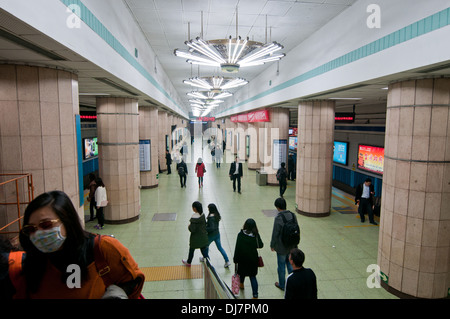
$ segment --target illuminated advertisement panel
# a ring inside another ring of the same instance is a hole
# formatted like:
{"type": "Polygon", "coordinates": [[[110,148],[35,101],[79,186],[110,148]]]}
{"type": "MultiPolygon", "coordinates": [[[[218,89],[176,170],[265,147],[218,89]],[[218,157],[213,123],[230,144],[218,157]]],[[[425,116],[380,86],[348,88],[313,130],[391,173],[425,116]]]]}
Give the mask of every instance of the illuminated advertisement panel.
{"type": "Polygon", "coordinates": [[[375,146],[365,145],[359,145],[358,150],[358,160],[357,165],[358,169],[364,170],[369,172],[378,174],[383,175],[384,155],[384,148],[375,146]]]}
{"type": "Polygon", "coordinates": [[[334,141],[333,154],[333,162],[344,165],[348,165],[348,142],[344,142],[334,141]]]}

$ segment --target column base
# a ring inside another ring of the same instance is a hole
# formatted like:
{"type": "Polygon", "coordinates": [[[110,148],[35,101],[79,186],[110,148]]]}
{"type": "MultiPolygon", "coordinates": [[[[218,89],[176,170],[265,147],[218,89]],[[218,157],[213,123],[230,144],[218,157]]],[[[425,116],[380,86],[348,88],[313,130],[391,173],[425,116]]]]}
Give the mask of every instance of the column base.
{"type": "Polygon", "coordinates": [[[151,189],[156,188],[160,185],[158,184],[155,185],[146,186],[142,186],[141,184],[140,189],[151,189]]]}
{"type": "Polygon", "coordinates": [[[308,217],[318,217],[318,218],[322,217],[326,217],[330,215],[330,212],[318,213],[314,213],[306,212],[302,211],[297,208],[296,207],[296,212],[301,215],[308,217]]]}
{"type": "Polygon", "coordinates": [[[388,292],[401,299],[422,299],[402,292],[396,289],[391,287],[387,284],[385,282],[381,281],[380,283],[382,288],[386,290],[388,292]]]}
{"type": "Polygon", "coordinates": [[[140,215],[138,215],[136,216],[128,219],[118,220],[105,220],[105,224],[110,224],[114,225],[125,224],[133,222],[139,219],[140,215]]]}

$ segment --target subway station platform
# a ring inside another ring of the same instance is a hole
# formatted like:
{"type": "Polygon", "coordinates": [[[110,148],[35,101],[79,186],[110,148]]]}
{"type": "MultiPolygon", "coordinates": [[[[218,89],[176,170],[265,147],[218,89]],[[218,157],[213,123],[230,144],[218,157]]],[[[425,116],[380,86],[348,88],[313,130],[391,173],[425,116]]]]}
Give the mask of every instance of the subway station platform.
{"type": "MultiPolygon", "coordinates": [[[[223,163],[219,169],[211,163],[211,156],[204,146],[203,151],[206,171],[204,178],[204,187],[199,189],[194,169],[195,161],[188,164],[188,174],[186,188],[181,188],[178,175],[175,168],[176,163],[172,163],[172,174],[163,173],[159,174],[159,187],[152,189],[141,190],[141,214],[139,220],[128,224],[116,225],[106,224],[103,230],[95,230],[96,221],[86,222],[86,229],[95,233],[112,234],[124,244],[147,275],[143,291],[144,297],[154,299],[204,299],[204,284],[199,265],[200,250],[196,250],[191,268],[184,267],[180,261],[188,256],[189,235],[188,226],[192,211],[191,206],[194,201],[200,201],[207,216],[207,204],[212,203],[216,204],[222,217],[220,224],[221,243],[232,262],[237,235],[247,218],[254,218],[265,246],[259,251],[265,262],[265,267],[258,269],[259,299],[280,299],[284,297],[284,293],[273,285],[278,280],[276,254],[269,249],[275,211],[274,202],[279,194],[279,188],[275,186],[258,186],[256,182],[256,172],[248,169],[244,163],[244,175],[242,181],[242,194],[233,191],[231,182],[228,176],[229,163],[223,163]]],[[[367,279],[374,272],[367,272],[367,266],[377,263],[377,254],[379,227],[369,224],[367,218],[365,223],[361,223],[353,197],[333,187],[331,216],[320,218],[314,218],[297,215],[301,230],[301,241],[299,247],[305,252],[306,258],[304,266],[313,269],[318,280],[318,299],[398,299],[382,288],[368,288],[367,279]]],[[[234,267],[233,263],[228,269],[224,268],[224,259],[213,242],[209,250],[210,260],[220,277],[230,286],[234,267]]],[[[295,181],[288,181],[288,187],[284,195],[288,209],[295,212],[295,181]]],[[[252,295],[250,282],[247,278],[238,298],[251,299],[252,295]]],[[[193,158],[197,159],[202,153],[201,147],[196,143],[193,158]]],[[[85,214],[89,215],[87,204],[85,214]]]]}

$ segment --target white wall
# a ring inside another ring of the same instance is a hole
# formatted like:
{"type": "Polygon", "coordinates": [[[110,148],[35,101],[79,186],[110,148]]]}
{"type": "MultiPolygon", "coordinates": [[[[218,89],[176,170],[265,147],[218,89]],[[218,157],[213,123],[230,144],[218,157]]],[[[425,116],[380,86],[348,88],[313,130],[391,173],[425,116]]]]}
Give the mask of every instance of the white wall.
{"type": "Polygon", "coordinates": [[[133,67],[82,21],[80,28],[68,28],[67,20],[71,13],[67,11],[67,7],[59,0],[36,0],[32,1],[26,0],[0,0],[0,7],[36,29],[57,41],[71,50],[134,87],[184,117],[188,117],[187,112],[182,107],[181,100],[158,61],[156,61],[158,73],[154,73],[155,55],[129,11],[122,1],[92,0],[83,0],[82,2],[128,51],[133,56],[136,47],[140,55],[137,60],[144,68],[162,87],[163,92],[159,89],[133,67]],[[164,90],[173,99],[175,103],[165,95],[164,90]]]}
{"type": "Polygon", "coordinates": [[[436,63],[450,60],[450,41],[443,41],[450,38],[450,26],[442,28],[384,50],[305,81],[271,93],[255,99],[259,94],[265,94],[269,90],[294,78],[374,41],[447,8],[450,4],[448,0],[376,0],[360,0],[292,50],[279,63],[279,76],[276,75],[277,64],[274,63],[246,86],[235,94],[232,101],[221,107],[216,116],[221,117],[268,105],[306,96],[366,81],[436,63]],[[367,6],[372,3],[380,4],[381,12],[381,29],[371,29],[367,27],[367,6]],[[269,87],[269,79],[273,83],[269,87]]]}

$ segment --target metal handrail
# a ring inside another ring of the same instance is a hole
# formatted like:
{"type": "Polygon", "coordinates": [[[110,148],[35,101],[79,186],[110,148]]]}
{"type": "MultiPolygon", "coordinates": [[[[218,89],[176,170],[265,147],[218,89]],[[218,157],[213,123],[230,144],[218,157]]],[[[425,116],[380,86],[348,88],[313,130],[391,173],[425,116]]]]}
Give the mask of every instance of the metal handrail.
{"type": "Polygon", "coordinates": [[[217,273],[215,269],[211,264],[208,258],[204,258],[203,269],[204,273],[205,299],[236,299],[236,296],[232,292],[228,285],[223,281],[217,273]]]}
{"type": "Polygon", "coordinates": [[[21,220],[24,218],[21,215],[21,205],[25,205],[30,203],[34,198],[34,191],[32,175],[28,173],[22,174],[9,173],[7,174],[0,174],[0,177],[11,177],[6,182],[0,182],[0,186],[4,186],[10,183],[15,183],[16,201],[14,202],[8,202],[0,203],[0,205],[17,205],[17,218],[11,221],[7,224],[1,227],[0,228],[0,234],[10,234],[19,233],[21,226],[21,220]],[[22,203],[20,200],[19,181],[23,180],[26,179],[27,185],[28,201],[22,203]],[[5,229],[16,223],[18,223],[18,231],[3,231],[5,229]],[[18,176],[14,178],[13,176],[18,176]]]}

